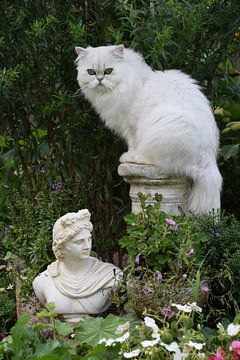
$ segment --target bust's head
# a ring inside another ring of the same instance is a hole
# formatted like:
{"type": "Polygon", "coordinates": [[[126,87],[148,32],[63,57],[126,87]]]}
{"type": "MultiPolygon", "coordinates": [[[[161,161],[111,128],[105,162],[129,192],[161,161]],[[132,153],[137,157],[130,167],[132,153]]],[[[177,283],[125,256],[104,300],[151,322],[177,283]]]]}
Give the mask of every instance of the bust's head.
{"type": "Polygon", "coordinates": [[[89,236],[93,228],[92,224],[90,221],[90,216],[91,218],[90,212],[86,209],[82,209],[75,213],[68,213],[58,219],[55,223],[53,227],[53,240],[52,247],[55,257],[59,260],[64,259],[66,247],[68,243],[74,241],[80,242],[82,237],[78,235],[82,233],[85,238],[88,232],[89,236]]]}

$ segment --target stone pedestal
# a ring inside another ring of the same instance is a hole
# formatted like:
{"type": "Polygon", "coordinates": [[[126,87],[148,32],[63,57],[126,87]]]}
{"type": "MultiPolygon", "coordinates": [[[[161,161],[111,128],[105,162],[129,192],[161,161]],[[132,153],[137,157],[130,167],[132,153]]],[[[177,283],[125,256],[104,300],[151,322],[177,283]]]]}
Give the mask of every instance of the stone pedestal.
{"type": "Polygon", "coordinates": [[[150,204],[154,202],[154,195],[157,193],[162,195],[161,210],[169,214],[179,214],[178,207],[179,206],[186,212],[186,203],[190,188],[191,180],[187,178],[173,176],[161,173],[161,169],[153,165],[145,165],[130,163],[121,163],[118,168],[118,173],[126,182],[130,184],[130,196],[132,204],[132,212],[137,213],[141,211],[141,207],[138,195],[139,192],[149,196],[146,202],[150,204]]]}

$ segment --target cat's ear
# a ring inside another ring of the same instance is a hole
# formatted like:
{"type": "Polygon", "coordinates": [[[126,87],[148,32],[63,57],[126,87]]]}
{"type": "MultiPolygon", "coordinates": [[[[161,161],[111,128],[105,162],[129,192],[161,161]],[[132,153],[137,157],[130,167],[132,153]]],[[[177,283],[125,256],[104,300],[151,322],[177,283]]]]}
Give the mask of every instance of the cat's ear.
{"type": "Polygon", "coordinates": [[[113,50],[113,54],[118,57],[122,58],[124,54],[124,45],[117,45],[113,50]]]}
{"type": "Polygon", "coordinates": [[[85,48],[79,47],[75,47],[75,50],[78,56],[78,57],[82,57],[86,55],[87,50],[85,48]]]}

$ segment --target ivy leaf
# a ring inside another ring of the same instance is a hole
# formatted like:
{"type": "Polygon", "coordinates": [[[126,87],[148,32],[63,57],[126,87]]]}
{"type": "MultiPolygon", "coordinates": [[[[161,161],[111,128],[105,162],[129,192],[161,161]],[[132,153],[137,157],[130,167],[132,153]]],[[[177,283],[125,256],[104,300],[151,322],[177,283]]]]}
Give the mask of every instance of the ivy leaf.
{"type": "Polygon", "coordinates": [[[90,317],[86,318],[83,322],[80,323],[79,327],[79,331],[76,337],[76,339],[88,344],[97,344],[100,339],[105,338],[107,339],[112,338],[116,338],[117,336],[115,333],[117,326],[124,323],[125,321],[116,316],[109,314],[106,318],[98,317],[99,318],[90,317]]]}

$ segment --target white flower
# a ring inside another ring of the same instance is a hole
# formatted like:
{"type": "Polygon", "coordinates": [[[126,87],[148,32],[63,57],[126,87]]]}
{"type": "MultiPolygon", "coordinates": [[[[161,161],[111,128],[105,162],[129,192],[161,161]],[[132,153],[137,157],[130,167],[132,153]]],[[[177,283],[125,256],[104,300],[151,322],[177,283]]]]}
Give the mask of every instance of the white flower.
{"type": "Polygon", "coordinates": [[[106,342],[107,340],[105,339],[107,338],[103,338],[99,340],[98,343],[99,344],[107,343],[106,342]]]}
{"type": "Polygon", "coordinates": [[[9,284],[7,288],[5,289],[9,290],[13,289],[14,285],[13,287],[13,284],[9,284]]]}
{"type": "Polygon", "coordinates": [[[123,343],[124,342],[129,338],[130,334],[129,332],[126,332],[123,336],[115,339],[116,343],[117,342],[123,343]]]}
{"type": "Polygon", "coordinates": [[[141,351],[138,349],[134,349],[136,350],[132,350],[131,352],[124,352],[123,354],[124,358],[130,358],[137,357],[140,353],[141,351]]]}
{"type": "Polygon", "coordinates": [[[230,324],[229,324],[227,328],[227,333],[229,336],[233,336],[237,335],[240,331],[240,325],[230,324]]]}
{"type": "Polygon", "coordinates": [[[155,324],[155,320],[149,317],[145,317],[144,320],[146,326],[151,328],[152,330],[152,337],[156,339],[159,339],[160,338],[159,333],[159,329],[156,323],[155,324]]]}
{"type": "Polygon", "coordinates": [[[193,311],[198,312],[202,312],[202,309],[198,306],[197,306],[196,302],[192,302],[194,303],[189,303],[185,305],[178,304],[174,303],[170,305],[173,307],[175,307],[180,311],[182,311],[186,313],[191,313],[193,311]]]}
{"type": "Polygon", "coordinates": [[[114,343],[120,342],[118,343],[122,343],[124,342],[129,338],[130,334],[131,333],[127,332],[121,337],[119,337],[114,339],[110,338],[110,339],[103,338],[99,340],[98,344],[106,343],[104,344],[107,346],[111,346],[116,344],[114,343]]]}
{"type": "Polygon", "coordinates": [[[175,342],[173,342],[170,344],[169,345],[162,342],[160,344],[168,350],[168,351],[177,353],[178,352],[180,351],[179,345],[175,342]]]}
{"type": "Polygon", "coordinates": [[[115,339],[110,339],[112,338],[109,339],[103,338],[99,340],[98,344],[103,344],[104,342],[106,346],[110,346],[113,345],[114,341],[115,343],[115,339]]]}
{"type": "Polygon", "coordinates": [[[144,318],[144,321],[146,326],[151,328],[152,329],[154,333],[158,332],[159,329],[155,322],[155,320],[147,316],[147,317],[144,318]]]}
{"type": "Polygon", "coordinates": [[[184,354],[179,351],[177,352],[173,355],[173,360],[181,360],[185,357],[184,354]]]}
{"type": "Polygon", "coordinates": [[[145,340],[141,342],[142,347],[146,348],[147,347],[152,347],[159,343],[160,343],[160,337],[154,340],[145,340]]]}
{"type": "Polygon", "coordinates": [[[151,338],[160,339],[160,335],[159,335],[158,331],[153,331],[151,335],[153,337],[151,338]]]}
{"type": "Polygon", "coordinates": [[[190,347],[195,348],[197,350],[202,350],[202,349],[205,344],[206,343],[197,343],[190,341],[186,344],[186,345],[190,347]]]}
{"type": "Polygon", "coordinates": [[[126,323],[122,324],[117,327],[115,332],[117,335],[121,335],[128,331],[130,328],[130,323],[128,320],[126,323]]]}
{"type": "Polygon", "coordinates": [[[225,333],[225,330],[222,324],[219,322],[216,327],[218,328],[221,333],[225,333]]]}

